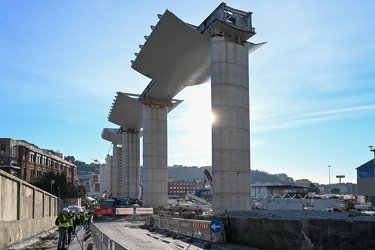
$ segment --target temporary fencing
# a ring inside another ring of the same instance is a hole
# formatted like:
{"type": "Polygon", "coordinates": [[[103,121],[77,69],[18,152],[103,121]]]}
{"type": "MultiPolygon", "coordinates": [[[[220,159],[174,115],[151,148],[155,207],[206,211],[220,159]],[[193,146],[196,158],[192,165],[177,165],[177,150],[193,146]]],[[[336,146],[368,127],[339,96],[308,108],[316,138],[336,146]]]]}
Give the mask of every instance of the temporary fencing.
{"type": "Polygon", "coordinates": [[[212,233],[210,226],[211,221],[203,220],[194,220],[175,218],[154,216],[154,227],[157,227],[161,229],[166,229],[172,232],[187,236],[191,236],[197,239],[210,242],[225,243],[225,229],[223,224],[221,222],[221,231],[218,233],[212,233]]]}

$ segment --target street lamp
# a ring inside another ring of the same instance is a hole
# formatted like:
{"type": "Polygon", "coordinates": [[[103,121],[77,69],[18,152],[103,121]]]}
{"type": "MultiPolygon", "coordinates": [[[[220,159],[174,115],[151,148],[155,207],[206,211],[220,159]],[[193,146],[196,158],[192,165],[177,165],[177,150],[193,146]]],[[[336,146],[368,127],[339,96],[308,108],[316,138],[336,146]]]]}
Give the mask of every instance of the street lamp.
{"type": "Polygon", "coordinates": [[[371,150],[374,154],[374,167],[375,165],[375,148],[372,147],[374,146],[369,146],[370,152],[371,150]]]}
{"type": "Polygon", "coordinates": [[[374,160],[375,158],[375,148],[372,147],[374,146],[369,146],[370,151],[374,152],[374,160]]]}
{"type": "Polygon", "coordinates": [[[51,180],[51,195],[52,193],[52,186],[55,182],[55,180],[51,180]]]}
{"type": "Polygon", "coordinates": [[[328,166],[329,170],[329,185],[331,185],[330,180],[330,170],[331,166],[330,165],[328,166]]]}

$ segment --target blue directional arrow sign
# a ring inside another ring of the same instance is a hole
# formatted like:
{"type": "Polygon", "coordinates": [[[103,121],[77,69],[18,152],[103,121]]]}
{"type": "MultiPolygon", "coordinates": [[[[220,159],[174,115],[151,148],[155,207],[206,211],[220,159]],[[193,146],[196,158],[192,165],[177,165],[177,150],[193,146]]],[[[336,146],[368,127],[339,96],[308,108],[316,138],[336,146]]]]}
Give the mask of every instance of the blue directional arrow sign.
{"type": "Polygon", "coordinates": [[[210,225],[210,229],[212,233],[219,233],[221,231],[222,227],[220,222],[216,220],[212,220],[214,221],[211,221],[210,225]]]}

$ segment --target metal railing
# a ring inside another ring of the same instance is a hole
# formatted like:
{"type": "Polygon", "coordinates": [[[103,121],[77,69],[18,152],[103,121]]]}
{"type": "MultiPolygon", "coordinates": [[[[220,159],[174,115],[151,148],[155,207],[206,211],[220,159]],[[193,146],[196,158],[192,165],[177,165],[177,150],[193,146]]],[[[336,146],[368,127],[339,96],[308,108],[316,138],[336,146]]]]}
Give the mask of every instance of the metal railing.
{"type": "MultiPolygon", "coordinates": [[[[201,220],[191,220],[187,219],[164,217],[157,216],[153,217],[149,217],[146,221],[153,221],[153,226],[160,229],[165,229],[171,232],[190,237],[193,237],[194,239],[209,242],[213,242],[221,244],[225,243],[225,229],[223,224],[221,223],[222,230],[216,234],[212,233],[210,229],[210,225],[211,221],[201,220]]],[[[96,247],[96,249],[101,250],[130,250],[116,241],[117,240],[112,239],[100,231],[98,227],[93,223],[91,223],[92,238],[96,247]]]]}
{"type": "Polygon", "coordinates": [[[222,230],[216,234],[212,233],[210,229],[210,225],[211,221],[203,220],[194,220],[177,218],[153,216],[154,223],[153,221],[153,226],[158,228],[167,230],[178,234],[195,238],[195,239],[210,242],[225,243],[225,229],[223,224],[221,223],[222,230]]]}
{"type": "Polygon", "coordinates": [[[110,238],[99,230],[99,228],[93,223],[91,223],[91,230],[92,238],[94,242],[95,246],[95,249],[102,250],[129,250],[129,249],[119,243],[115,240],[110,238]]]}

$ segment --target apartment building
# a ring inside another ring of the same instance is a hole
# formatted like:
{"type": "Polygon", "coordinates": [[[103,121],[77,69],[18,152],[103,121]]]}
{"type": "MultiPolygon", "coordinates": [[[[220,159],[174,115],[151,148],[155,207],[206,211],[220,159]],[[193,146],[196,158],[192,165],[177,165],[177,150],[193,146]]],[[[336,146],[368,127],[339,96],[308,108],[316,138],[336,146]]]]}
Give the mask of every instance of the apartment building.
{"type": "Polygon", "coordinates": [[[52,172],[66,175],[68,183],[77,184],[77,167],[72,163],[64,159],[64,155],[49,150],[41,149],[35,145],[22,140],[16,140],[9,138],[0,138],[0,169],[19,178],[28,182],[43,175],[48,172],[52,172]]]}

